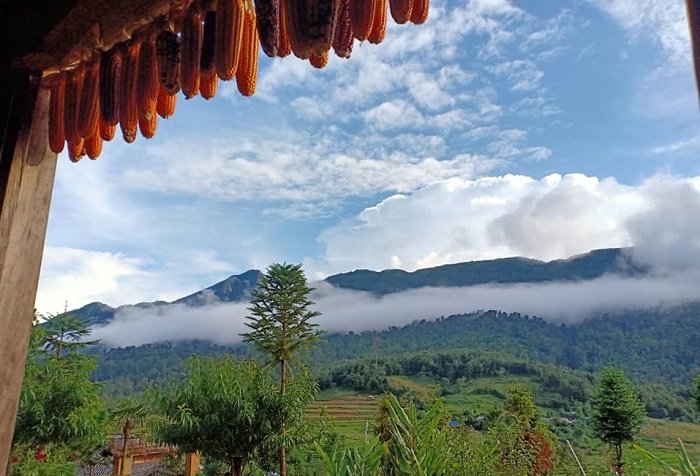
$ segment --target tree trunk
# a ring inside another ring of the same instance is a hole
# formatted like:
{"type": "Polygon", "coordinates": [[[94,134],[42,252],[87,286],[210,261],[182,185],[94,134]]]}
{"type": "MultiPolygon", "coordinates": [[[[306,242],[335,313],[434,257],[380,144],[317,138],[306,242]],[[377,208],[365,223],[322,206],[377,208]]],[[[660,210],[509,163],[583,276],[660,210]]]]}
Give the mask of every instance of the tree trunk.
{"type": "Polygon", "coordinates": [[[231,462],[231,472],[232,476],[243,476],[243,474],[245,466],[244,459],[241,457],[234,457],[231,462]]]}
{"type": "Polygon", "coordinates": [[[621,443],[615,443],[615,466],[614,470],[615,474],[619,476],[623,476],[624,474],[622,458],[622,452],[623,452],[621,443]]]}
{"type": "Polygon", "coordinates": [[[131,422],[127,419],[123,427],[123,437],[124,439],[122,451],[123,450],[120,466],[118,473],[119,475],[123,475],[124,468],[127,456],[128,444],[131,437],[131,422]]]}
{"type": "MultiPolygon", "coordinates": [[[[286,395],[286,377],[287,363],[286,359],[281,361],[280,378],[280,391],[282,395],[286,395]]],[[[283,441],[280,448],[279,458],[280,472],[280,476],[286,476],[286,451],[285,446],[283,441]]],[[[285,431],[285,422],[283,418],[281,431],[283,436],[285,431]]]]}

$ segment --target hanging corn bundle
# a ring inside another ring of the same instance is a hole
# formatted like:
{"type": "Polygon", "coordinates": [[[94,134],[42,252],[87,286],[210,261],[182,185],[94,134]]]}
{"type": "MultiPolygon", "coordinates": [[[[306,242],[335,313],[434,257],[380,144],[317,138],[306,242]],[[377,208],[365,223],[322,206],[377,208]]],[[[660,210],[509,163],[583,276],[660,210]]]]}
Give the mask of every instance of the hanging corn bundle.
{"type": "Polygon", "coordinates": [[[207,100],[215,96],[219,79],[227,81],[235,78],[238,91],[244,96],[253,96],[257,84],[259,53],[260,49],[269,57],[284,57],[292,53],[317,68],[326,67],[332,49],[339,58],[350,58],[355,40],[379,44],[385,39],[388,14],[398,23],[423,24],[428,18],[429,0],[171,0],[170,11],[132,32],[130,39],[99,51],[91,51],[80,60],[44,77],[44,86],[50,90],[49,119],[49,148],[58,154],[67,147],[70,159],[76,162],[86,155],[93,159],[100,155],[104,142],[113,140],[118,124],[125,142],[134,142],[139,130],[144,138],[152,138],[156,132],[158,117],[169,118],[175,113],[177,95],[181,91],[186,100],[199,94],[207,100]]]}

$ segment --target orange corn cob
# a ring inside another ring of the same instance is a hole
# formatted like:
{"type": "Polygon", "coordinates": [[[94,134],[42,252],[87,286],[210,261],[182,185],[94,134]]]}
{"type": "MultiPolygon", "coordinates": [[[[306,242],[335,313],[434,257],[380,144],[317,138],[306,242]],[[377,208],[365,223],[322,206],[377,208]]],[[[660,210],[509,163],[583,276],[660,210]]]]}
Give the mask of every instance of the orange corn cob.
{"type": "Polygon", "coordinates": [[[197,95],[199,91],[201,54],[203,30],[201,10],[194,3],[184,20],[181,37],[181,85],[184,96],[188,99],[197,95]]]}
{"type": "Polygon", "coordinates": [[[160,85],[170,95],[176,94],[180,89],[180,44],[178,35],[171,31],[165,30],[158,35],[156,42],[157,59],[160,85]]]}
{"type": "Polygon", "coordinates": [[[384,40],[387,26],[387,16],[388,0],[377,0],[375,8],[371,32],[368,38],[368,41],[373,44],[379,44],[384,40]]]}
{"type": "Polygon", "coordinates": [[[157,127],[157,119],[158,117],[155,110],[151,113],[146,114],[144,115],[139,113],[138,120],[139,129],[142,136],[147,139],[151,139],[155,134],[157,127]]]}
{"type": "Polygon", "coordinates": [[[77,69],[69,73],[67,78],[64,109],[64,131],[67,140],[75,144],[81,136],[78,131],[79,105],[80,97],[85,71],[82,67],[78,67],[77,69]]]}
{"type": "MultiPolygon", "coordinates": [[[[215,67],[219,78],[223,80],[230,80],[234,77],[238,64],[240,53],[243,30],[244,4],[244,0],[217,0],[217,5],[215,27],[214,58],[215,67]]],[[[205,43],[207,38],[206,31],[206,21],[205,24],[205,43]]]]}
{"type": "Polygon", "coordinates": [[[111,50],[103,53],[100,63],[99,107],[101,120],[106,124],[111,125],[116,125],[119,120],[119,99],[121,92],[121,70],[123,57],[123,53],[121,48],[116,47],[111,50]]]}
{"type": "Polygon", "coordinates": [[[350,11],[350,4],[351,0],[339,0],[337,15],[336,26],[334,34],[332,46],[335,51],[336,55],[342,58],[349,58],[351,54],[354,40],[350,11]]]}
{"type": "Polygon", "coordinates": [[[66,77],[65,73],[60,73],[52,80],[54,81],[51,86],[49,112],[49,145],[51,150],[57,154],[63,151],[65,144],[64,119],[65,89],[66,85],[66,77]]]}
{"type": "Polygon", "coordinates": [[[137,100],[139,116],[149,116],[155,114],[158,94],[160,88],[158,76],[157,56],[155,38],[149,36],[141,43],[139,55],[137,90],[137,100]]]}
{"type": "Polygon", "coordinates": [[[262,48],[265,54],[269,57],[273,57],[277,56],[278,52],[280,29],[280,4],[286,0],[255,0],[255,11],[258,31],[262,48]]]}
{"type": "Polygon", "coordinates": [[[116,131],[116,125],[109,125],[101,121],[100,120],[99,129],[99,133],[101,138],[105,141],[110,141],[114,138],[116,131]]]}
{"type": "Polygon", "coordinates": [[[427,20],[429,12],[429,0],[413,0],[413,3],[411,13],[411,22],[417,25],[421,25],[427,20]]]}
{"type": "Polygon", "coordinates": [[[327,64],[329,59],[329,55],[328,52],[323,53],[325,54],[319,55],[315,55],[315,54],[310,57],[309,60],[312,66],[318,69],[320,69],[324,68],[327,64]]]}
{"type": "Polygon", "coordinates": [[[277,52],[277,56],[283,58],[291,54],[292,53],[286,14],[286,8],[287,10],[286,0],[279,0],[279,42],[277,52]]]}
{"type": "Polygon", "coordinates": [[[352,28],[354,37],[360,41],[363,41],[367,40],[372,30],[375,13],[375,0],[351,0],[351,7],[350,11],[351,15],[352,28]]]}
{"type": "Polygon", "coordinates": [[[120,126],[124,140],[128,143],[133,142],[136,138],[138,123],[138,106],[137,101],[138,79],[138,72],[140,45],[138,41],[132,41],[127,47],[124,57],[124,63],[122,68],[121,89],[119,108],[120,114],[119,120],[120,126]]]}
{"type": "Polygon", "coordinates": [[[389,0],[390,12],[392,17],[397,24],[404,24],[411,19],[412,8],[413,4],[413,0],[389,0]]]}
{"type": "Polygon", "coordinates": [[[77,130],[78,135],[84,138],[89,137],[96,128],[99,120],[99,79],[100,55],[96,55],[86,66],[85,71],[85,75],[81,92],[79,107],[77,130]]]}
{"type": "Polygon", "coordinates": [[[157,114],[166,119],[170,117],[174,114],[176,106],[177,94],[168,94],[164,88],[160,88],[158,95],[157,109],[157,114]]]}
{"type": "Polygon", "coordinates": [[[97,133],[85,140],[85,151],[90,159],[97,159],[100,155],[102,151],[103,144],[103,140],[99,133],[97,133]]]}
{"type": "Polygon", "coordinates": [[[243,96],[252,96],[256,89],[258,70],[259,50],[260,48],[255,16],[255,13],[246,13],[244,19],[243,42],[243,49],[239,63],[239,67],[236,73],[237,88],[243,96]]]}
{"type": "Polygon", "coordinates": [[[200,71],[200,94],[204,99],[209,100],[215,97],[217,91],[218,85],[218,78],[216,74],[213,70],[208,71],[200,71]]]}
{"type": "Polygon", "coordinates": [[[68,141],[69,159],[73,162],[78,162],[86,153],[84,146],[84,138],[80,138],[74,141],[68,141]]]}

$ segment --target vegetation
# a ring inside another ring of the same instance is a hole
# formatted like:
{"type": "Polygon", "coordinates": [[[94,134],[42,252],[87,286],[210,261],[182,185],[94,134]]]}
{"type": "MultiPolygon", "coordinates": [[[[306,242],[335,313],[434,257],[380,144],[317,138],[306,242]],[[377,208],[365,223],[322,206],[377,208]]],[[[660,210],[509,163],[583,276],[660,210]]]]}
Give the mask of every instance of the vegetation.
{"type": "Polygon", "coordinates": [[[90,334],[86,324],[73,316],[56,316],[56,324],[44,327],[37,325],[33,327],[13,439],[11,454],[18,460],[12,474],[31,474],[38,461],[42,462],[40,474],[65,474],[75,471],[75,463],[88,461],[106,440],[108,417],[106,408],[99,394],[97,386],[88,379],[95,366],[95,358],[76,352],[84,344],[78,340],[90,334]]]}
{"type": "MultiPolygon", "coordinates": [[[[291,362],[298,359],[298,354],[319,341],[320,332],[311,320],[321,313],[310,309],[314,303],[307,298],[313,289],[309,287],[301,265],[272,264],[260,279],[257,286],[252,292],[252,297],[249,320],[246,324],[252,331],[242,334],[244,342],[251,342],[254,348],[266,358],[269,364],[279,366],[280,378],[280,394],[284,396],[286,392],[287,374],[291,362]]],[[[286,419],[283,413],[279,422],[283,440],[280,446],[279,461],[280,476],[286,476],[286,460],[285,449],[286,419]]]]}
{"type": "Polygon", "coordinates": [[[645,416],[644,408],[639,400],[631,383],[626,379],[621,371],[613,367],[607,367],[601,374],[593,406],[593,426],[597,437],[614,448],[615,465],[614,469],[617,474],[624,474],[623,467],[623,444],[632,441],[642,424],[645,416]]]}

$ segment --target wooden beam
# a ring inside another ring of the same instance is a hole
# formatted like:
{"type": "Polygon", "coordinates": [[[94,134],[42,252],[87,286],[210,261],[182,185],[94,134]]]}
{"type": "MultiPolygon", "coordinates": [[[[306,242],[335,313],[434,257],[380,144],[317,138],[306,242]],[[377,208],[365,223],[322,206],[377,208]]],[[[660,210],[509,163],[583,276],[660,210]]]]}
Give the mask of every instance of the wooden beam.
{"type": "Polygon", "coordinates": [[[48,115],[49,93],[39,85],[39,76],[30,74],[14,75],[6,74],[2,86],[9,86],[0,97],[0,183],[0,476],[5,476],[14,427],[33,316],[57,157],[48,147],[48,115]]]}

